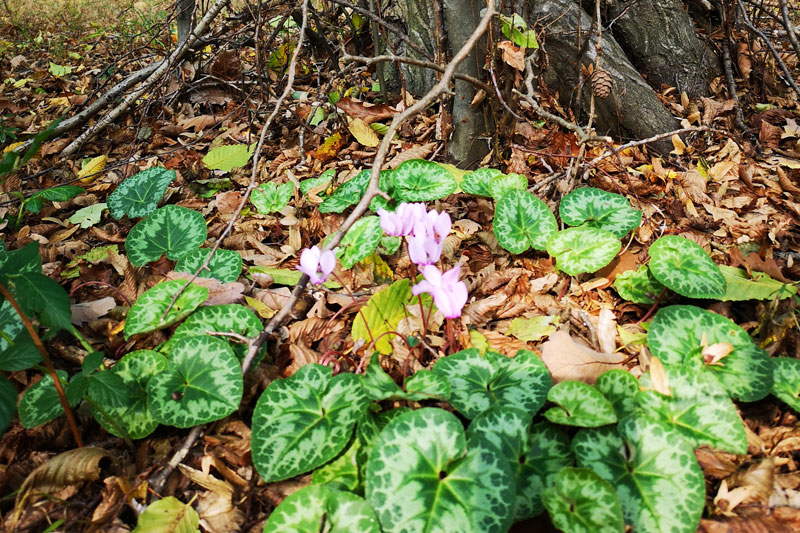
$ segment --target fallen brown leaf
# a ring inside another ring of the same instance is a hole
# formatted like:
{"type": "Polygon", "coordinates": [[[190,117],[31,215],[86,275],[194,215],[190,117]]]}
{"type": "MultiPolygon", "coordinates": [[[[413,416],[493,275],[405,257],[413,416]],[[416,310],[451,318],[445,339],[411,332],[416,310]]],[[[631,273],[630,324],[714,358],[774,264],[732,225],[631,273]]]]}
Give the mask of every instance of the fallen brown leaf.
{"type": "Polygon", "coordinates": [[[552,334],[547,342],[542,344],[542,359],[550,372],[555,383],[568,380],[582,381],[590,384],[594,384],[598,376],[607,371],[616,368],[624,368],[621,364],[627,357],[621,354],[598,352],[576,341],[568,332],[559,331],[552,334]]]}

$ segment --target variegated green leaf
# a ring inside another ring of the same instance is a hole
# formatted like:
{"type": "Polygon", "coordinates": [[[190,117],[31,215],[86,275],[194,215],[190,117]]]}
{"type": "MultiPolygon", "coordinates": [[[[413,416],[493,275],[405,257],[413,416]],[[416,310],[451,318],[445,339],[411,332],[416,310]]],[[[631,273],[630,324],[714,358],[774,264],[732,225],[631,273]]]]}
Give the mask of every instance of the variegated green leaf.
{"type": "Polygon", "coordinates": [[[353,224],[342,239],[338,248],[337,254],[344,268],[351,268],[358,262],[372,254],[375,250],[380,242],[383,233],[380,224],[379,217],[375,216],[368,216],[361,218],[353,224]]]}
{"type": "Polygon", "coordinates": [[[747,402],[757,401],[768,395],[773,385],[771,360],[766,352],[755,344],[746,331],[725,317],[694,306],[669,306],[659,310],[652,321],[647,336],[647,342],[652,353],[666,365],[682,366],[690,370],[710,372],[718,377],[723,387],[731,397],[747,402]],[[707,346],[723,343],[729,344],[732,348],[729,354],[713,364],[707,364],[703,355],[703,339],[707,346]]]}
{"type": "Polygon", "coordinates": [[[144,438],[154,431],[158,424],[157,420],[150,414],[147,386],[151,378],[166,371],[168,366],[167,359],[159,353],[149,350],[139,350],[129,353],[120,359],[109,372],[121,378],[122,390],[118,391],[123,401],[110,400],[107,396],[98,393],[97,389],[90,383],[89,390],[90,398],[102,407],[106,414],[117,423],[112,425],[98,410],[93,412],[99,423],[110,433],[119,437],[123,436],[118,429],[116,424],[122,427],[128,437],[135,439],[144,438]]]}
{"type": "Polygon", "coordinates": [[[662,284],[676,293],[689,298],[699,298],[718,299],[724,296],[726,289],[725,279],[716,263],[711,259],[701,246],[686,238],[674,235],[668,235],[657,239],[649,248],[650,261],[649,268],[653,276],[662,284]]]}
{"type": "MultiPolygon", "coordinates": [[[[184,322],[175,330],[171,338],[158,349],[163,353],[169,354],[175,342],[186,337],[207,335],[211,333],[229,333],[251,338],[258,335],[263,326],[258,317],[248,308],[239,304],[222,304],[220,305],[202,306],[195,312],[188,316],[184,322]]],[[[218,337],[228,341],[237,359],[242,362],[247,349],[245,345],[225,337],[218,337]]]]}
{"type": "Polygon", "coordinates": [[[772,395],[776,397],[785,403],[795,411],[800,412],[800,360],[786,357],[772,358],[774,383],[771,391],[772,395]]]}
{"type": "Polygon", "coordinates": [[[520,254],[531,248],[539,250],[545,250],[549,239],[558,229],[554,215],[543,201],[527,191],[510,191],[497,202],[494,215],[493,230],[498,241],[503,248],[514,254],[520,254]]]}
{"type": "Polygon", "coordinates": [[[617,422],[617,418],[612,405],[601,392],[591,385],[576,381],[564,381],[553,386],[548,392],[547,399],[558,405],[547,410],[543,415],[551,422],[564,425],[584,427],[599,427],[617,422]]]}
{"type": "Polygon", "coordinates": [[[267,388],[258,400],[253,416],[252,453],[254,466],[265,482],[282,480],[310,471],[332,459],[346,446],[356,422],[365,411],[369,401],[361,384],[361,377],[354,374],[340,374],[334,377],[330,368],[315,364],[307,364],[290,378],[274,380],[267,388]]]}
{"type": "Polygon", "coordinates": [[[110,213],[117,221],[126,215],[130,218],[146,217],[155,211],[168,186],[176,177],[176,172],[162,167],[154,167],[140,172],[126,179],[108,196],[107,202],[110,213]]]}
{"type": "Polygon", "coordinates": [[[399,249],[402,242],[402,237],[396,236],[383,236],[381,239],[379,252],[385,255],[392,255],[399,249]]]}
{"type": "MultiPolygon", "coordinates": [[[[49,374],[47,374],[38,382],[25,391],[19,403],[18,412],[21,425],[28,429],[41,425],[60,416],[64,413],[57,391],[49,374]]],[[[63,386],[67,381],[68,377],[67,373],[61,370],[55,370],[63,386]]]]}
{"type": "Polygon", "coordinates": [[[203,217],[200,213],[187,208],[175,205],[168,205],[158,209],[147,218],[137,223],[130,231],[125,242],[125,248],[127,252],[129,261],[135,266],[140,267],[150,262],[158,260],[164,254],[171,260],[178,260],[202,245],[207,236],[207,229],[203,217]]]}
{"type": "Polygon", "coordinates": [[[404,531],[427,532],[476,532],[489,533],[507,531],[513,516],[513,495],[514,479],[507,459],[501,456],[497,448],[480,435],[471,438],[468,445],[461,423],[454,415],[441,409],[425,408],[401,414],[387,425],[372,449],[367,467],[366,486],[366,497],[376,511],[384,533],[392,533],[404,531]]]}
{"type": "Polygon", "coordinates": [[[461,185],[462,190],[466,193],[478,196],[492,196],[490,189],[490,184],[493,179],[504,174],[500,170],[489,168],[480,168],[471,173],[465,175],[461,185]]]}
{"type": "Polygon", "coordinates": [[[528,179],[523,175],[515,173],[511,173],[509,174],[502,174],[495,177],[489,182],[489,191],[492,197],[496,200],[501,199],[507,192],[517,190],[523,191],[527,189],[528,185],[528,179]]]}
{"type": "Polygon", "coordinates": [[[185,428],[207,423],[224,418],[234,412],[239,406],[243,390],[243,385],[240,365],[226,342],[210,336],[198,337],[183,338],[174,344],[166,371],[157,374],[150,379],[147,388],[150,410],[154,418],[164,424],[185,428]]]}
{"type": "Polygon", "coordinates": [[[277,212],[286,207],[291,199],[294,191],[294,185],[291,181],[280,184],[270,182],[260,184],[252,193],[250,199],[254,206],[258,209],[259,213],[266,214],[277,212]]]}
{"type": "Polygon", "coordinates": [[[153,331],[164,328],[181,320],[187,316],[208,298],[208,289],[191,283],[180,295],[170,309],[168,313],[164,316],[174,297],[186,284],[184,280],[173,280],[160,283],[150,289],[139,297],[128,313],[124,328],[124,336],[126,340],[133,335],[153,331]]]}
{"type": "Polygon", "coordinates": [[[564,223],[571,226],[584,226],[602,229],[611,233],[618,239],[625,237],[631,230],[640,226],[642,217],[641,211],[633,209],[627,199],[621,195],[590,187],[577,188],[563,198],[559,206],[559,215],[564,223]]]}
{"type": "Polygon", "coordinates": [[[437,163],[421,159],[413,159],[404,162],[395,169],[393,178],[395,191],[392,197],[401,202],[424,202],[443,198],[455,192],[457,188],[456,181],[448,170],[437,163]]]}
{"type": "MultiPolygon", "coordinates": [[[[667,380],[672,396],[665,396],[653,390],[643,390],[637,394],[637,403],[651,417],[658,418],[667,425],[672,425],[696,448],[706,445],[731,453],[742,454],[747,453],[747,439],[744,426],[738,415],[736,408],[715,377],[705,373],[700,373],[679,367],[669,366],[665,368],[667,380]]],[[[640,385],[645,389],[650,386],[650,375],[647,373],[640,378],[640,385]]]]}
{"type": "Polygon", "coordinates": [[[655,303],[655,298],[660,295],[664,287],[652,274],[647,265],[642,265],[636,270],[629,270],[617,275],[614,284],[617,291],[622,298],[629,301],[640,304],[649,305],[655,303]]]}
{"type": "Polygon", "coordinates": [[[573,533],[621,533],[625,530],[620,499],[614,487],[589,468],[564,468],[553,478],[553,485],[544,490],[543,501],[554,526],[561,531],[573,533]]]}
{"type": "Polygon", "coordinates": [[[368,503],[358,496],[348,492],[333,490],[325,486],[311,485],[289,495],[270,515],[264,528],[264,533],[291,533],[324,531],[337,532],[380,533],[381,529],[374,511],[368,503]]]}
{"type": "Polygon", "coordinates": [[[41,360],[41,354],[34,344],[19,315],[7,300],[3,300],[0,304],[0,370],[7,371],[17,371],[30,368],[41,360]]]}
{"type": "Polygon", "coordinates": [[[221,170],[227,172],[235,168],[241,167],[245,166],[253,154],[256,146],[255,143],[249,146],[245,144],[240,144],[236,145],[229,145],[219,146],[211,149],[203,159],[203,163],[208,169],[215,170],[221,170]]]}
{"type": "MultiPolygon", "coordinates": [[[[208,265],[208,269],[200,272],[199,277],[216,279],[223,283],[236,281],[241,273],[243,265],[241,254],[231,250],[218,249],[215,253],[208,265]]],[[[180,259],[175,266],[175,270],[179,272],[188,272],[194,274],[197,270],[204,262],[210,253],[212,249],[200,248],[191,251],[180,259]]]]}
{"type": "MultiPolygon", "coordinates": [[[[332,181],[336,174],[335,169],[328,169],[319,176],[315,178],[303,179],[299,184],[299,188],[302,194],[306,195],[313,189],[326,188],[332,181]]],[[[319,196],[326,196],[323,191],[319,196]]]]}
{"type": "Polygon", "coordinates": [[[620,240],[611,233],[601,229],[583,226],[575,228],[569,228],[554,234],[547,242],[547,252],[556,259],[558,269],[571,276],[583,273],[594,272],[609,264],[620,250],[621,246],[620,240]]]}
{"type": "Polygon", "coordinates": [[[468,349],[449,356],[438,359],[434,367],[434,373],[442,375],[451,385],[450,403],[461,413],[471,420],[494,405],[519,407],[533,416],[543,405],[552,382],[549,372],[539,357],[530,351],[520,350],[512,359],[489,351],[482,357],[476,349],[468,349]]]}
{"type": "Polygon", "coordinates": [[[358,488],[363,485],[360,472],[360,468],[366,465],[359,465],[358,457],[361,450],[361,440],[356,436],[354,436],[344,451],[335,459],[315,470],[312,474],[311,483],[317,485],[326,485],[330,488],[341,488],[341,490],[363,493],[363,491],[358,488]]]}
{"type": "Polygon", "coordinates": [[[426,399],[437,399],[441,401],[447,401],[451,393],[450,383],[440,374],[436,374],[428,370],[419,370],[412,376],[405,380],[405,391],[383,370],[379,361],[379,357],[376,352],[371,358],[365,372],[363,386],[368,397],[374,401],[381,401],[389,399],[397,400],[420,401],[426,399]]]}
{"type": "Polygon", "coordinates": [[[635,414],[622,419],[616,428],[612,427],[578,431],[571,446],[581,467],[590,468],[615,487],[620,498],[625,522],[633,527],[634,531],[651,532],[695,533],[705,504],[705,485],[702,471],[696,461],[693,447],[680,433],[658,421],[648,418],[643,414],[635,414]]]}
{"type": "Polygon", "coordinates": [[[639,384],[637,380],[630,372],[620,369],[614,369],[603,373],[597,379],[595,386],[606,398],[612,405],[617,416],[620,419],[634,412],[637,407],[636,397],[639,392],[639,384]]]}
{"type": "Polygon", "coordinates": [[[357,203],[363,195],[369,183],[371,173],[371,169],[364,169],[355,176],[351,178],[340,186],[327,198],[318,207],[319,213],[341,213],[348,207],[357,203]]]}

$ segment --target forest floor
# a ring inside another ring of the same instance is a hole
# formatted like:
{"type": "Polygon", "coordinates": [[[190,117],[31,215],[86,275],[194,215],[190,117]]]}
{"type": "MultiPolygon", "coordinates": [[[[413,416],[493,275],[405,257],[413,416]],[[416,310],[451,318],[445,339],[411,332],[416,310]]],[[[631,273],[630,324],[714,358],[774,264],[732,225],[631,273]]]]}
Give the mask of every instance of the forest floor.
{"type": "MultiPolygon", "coordinates": [[[[492,200],[458,193],[436,202],[454,221],[442,255],[453,264],[459,262],[471,296],[463,314],[458,342],[462,348],[483,343],[506,355],[523,348],[539,353],[557,324],[568,325],[571,337],[598,349],[601,309],[613,309],[612,340],[628,369],[638,367],[649,306],[623,301],[612,286],[617,275],[646,263],[648,244],[663,234],[683,235],[701,245],[716,263],[763,273],[791,286],[800,278],[800,108],[764,50],[740,50],[738,69],[753,75],[738,79],[747,131],[737,131],[723,78],[713,81],[711,96],[694,101],[670,88],[659,96],[684,125],[707,126],[706,131],[673,138],[674,152],[662,156],[639,146],[602,161],[586,174],[586,185],[624,194],[644,217],[612,264],[597,273],[571,277],[560,274],[546,253],[508,254],[492,234],[492,200]],[[550,323],[514,322],[547,316],[550,323]]],[[[45,274],[62,284],[81,311],[75,325],[88,342],[112,361],[133,350],[153,348],[166,339],[160,332],[124,340],[122,329],[128,307],[147,289],[173,275],[174,263],[164,257],[139,270],[125,259],[123,242],[134,221],[106,216],[83,224],[69,220],[79,209],[103,202],[121,181],[146,168],[161,165],[178,173],[163,200],[202,212],[211,242],[225,229],[249,181],[250,166],[225,172],[206,169],[202,158],[218,145],[254,143],[275,99],[255,88],[260,67],[274,91],[280,93],[297,27],[279,32],[260,63],[241,21],[229,19],[226,39],[200,52],[136,108],[69,158],[60,153],[78,132],[45,142],[38,156],[0,185],[0,230],[9,251],[38,241],[45,274]],[[64,202],[47,203],[36,213],[21,211],[19,196],[66,184],[82,186],[86,193],[64,202]],[[105,155],[102,173],[81,174],[84,164],[105,155]]],[[[0,11],[0,146],[9,146],[45,129],[55,119],[72,115],[89,100],[101,79],[117,80],[173,47],[171,32],[162,25],[171,2],[142,1],[119,13],[125,2],[7,0],[10,13],[0,11]]],[[[260,531],[270,511],[288,494],[309,482],[308,476],[266,485],[258,480],[250,455],[250,419],[255,399],[271,381],[319,359],[336,345],[360,358],[350,333],[359,307],[337,289],[315,290],[286,325],[270,358],[247,376],[241,410],[210,426],[184,462],[198,470],[173,472],[160,496],[199,497],[209,531],[260,531]]],[[[132,531],[137,519],[127,496],[146,497],[143,481],[160,470],[189,431],[162,426],[131,448],[98,425],[87,409],[75,411],[85,443],[113,453],[118,473],[61,488],[48,499],[17,505],[18,490],[34,468],[76,444],[63,416],[33,429],[24,429],[15,417],[0,441],[0,530],[17,520],[18,531],[42,531],[53,523],[56,531],[132,531]]],[[[370,166],[377,150],[352,133],[344,116],[385,124],[400,108],[361,105],[381,102],[373,71],[358,68],[342,76],[324,55],[303,52],[292,96],[271,127],[262,154],[259,182],[299,182],[333,169],[335,186],[370,166]],[[326,113],[305,125],[315,101],[326,113]],[[327,102],[334,91],[345,99],[338,109],[327,102]]],[[[737,404],[747,428],[748,454],[736,455],[703,448],[696,453],[706,478],[707,503],[701,531],[800,531],[800,421],[797,413],[771,395],[755,403],[737,404]]],[[[279,215],[260,214],[248,207],[222,246],[239,253],[252,272],[240,288],[216,287],[220,301],[246,301],[266,321],[289,299],[292,284],[255,274],[294,272],[301,249],[321,242],[341,225],[345,215],[318,213],[319,195],[296,195],[279,215]]],[[[571,132],[533,120],[506,127],[484,166],[521,174],[547,193],[542,199],[553,209],[562,193],[546,182],[579,155],[579,144],[571,132]]],[[[781,300],[699,303],[739,323],[771,356],[800,358],[800,313],[796,297],[781,300]]],[[[387,158],[389,169],[411,158],[441,158],[447,130],[436,105],[401,128],[387,158]]],[[[339,273],[351,293],[365,297],[413,269],[407,255],[400,253],[382,259],[378,256],[339,273]]],[[[87,351],[63,332],[46,342],[57,367],[72,373],[80,367],[87,351]]],[[[399,380],[408,350],[399,339],[383,367],[399,380]]],[[[39,370],[4,372],[20,393],[42,376],[39,370]]],[[[446,344],[445,329],[432,325],[426,338],[432,353],[446,344]]],[[[580,377],[585,363],[576,352],[570,375],[580,377]]],[[[589,147],[586,161],[602,155],[606,147],[589,147]]],[[[787,64],[798,74],[798,58],[786,53],[787,64]]],[[[563,112],[552,100],[544,102],[555,113],[563,112]]],[[[566,344],[556,349],[581,351],[566,344]]]]}

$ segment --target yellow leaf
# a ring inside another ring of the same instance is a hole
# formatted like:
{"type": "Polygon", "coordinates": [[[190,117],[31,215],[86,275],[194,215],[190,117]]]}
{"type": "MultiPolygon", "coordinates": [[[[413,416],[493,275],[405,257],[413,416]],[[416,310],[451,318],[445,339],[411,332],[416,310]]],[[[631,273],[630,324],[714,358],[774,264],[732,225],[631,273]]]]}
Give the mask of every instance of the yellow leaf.
{"type": "Polygon", "coordinates": [[[686,151],[687,146],[680,138],[678,135],[673,135],[671,139],[674,149],[671,153],[678,155],[683,155],[686,151]]]}
{"type": "Polygon", "coordinates": [[[275,315],[277,311],[274,310],[266,305],[258,299],[249,297],[245,297],[246,303],[256,311],[261,318],[268,319],[275,315]]]}
{"type": "Polygon", "coordinates": [[[357,118],[348,118],[348,129],[358,142],[366,147],[376,147],[380,142],[377,135],[373,129],[362,120],[357,118]]]}
{"type": "Polygon", "coordinates": [[[56,97],[49,99],[49,108],[56,107],[70,107],[70,102],[68,97],[56,97]]]}
{"type": "Polygon", "coordinates": [[[77,175],[82,183],[90,183],[96,179],[101,171],[105,168],[107,160],[107,155],[102,155],[92,159],[85,163],[77,175]]]}
{"type": "Polygon", "coordinates": [[[24,144],[24,141],[19,141],[21,142],[16,142],[11,144],[7,146],[3,149],[3,153],[7,153],[24,144]]]}

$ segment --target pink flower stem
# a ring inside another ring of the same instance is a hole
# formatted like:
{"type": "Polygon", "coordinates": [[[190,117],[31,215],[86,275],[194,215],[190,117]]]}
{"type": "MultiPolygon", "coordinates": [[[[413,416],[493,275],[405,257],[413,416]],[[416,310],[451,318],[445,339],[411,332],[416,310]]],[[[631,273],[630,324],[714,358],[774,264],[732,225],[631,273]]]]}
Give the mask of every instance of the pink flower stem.
{"type": "Polygon", "coordinates": [[[453,354],[453,348],[455,345],[453,328],[452,319],[448,318],[446,320],[447,342],[448,342],[447,347],[447,351],[448,355],[453,354]]]}

